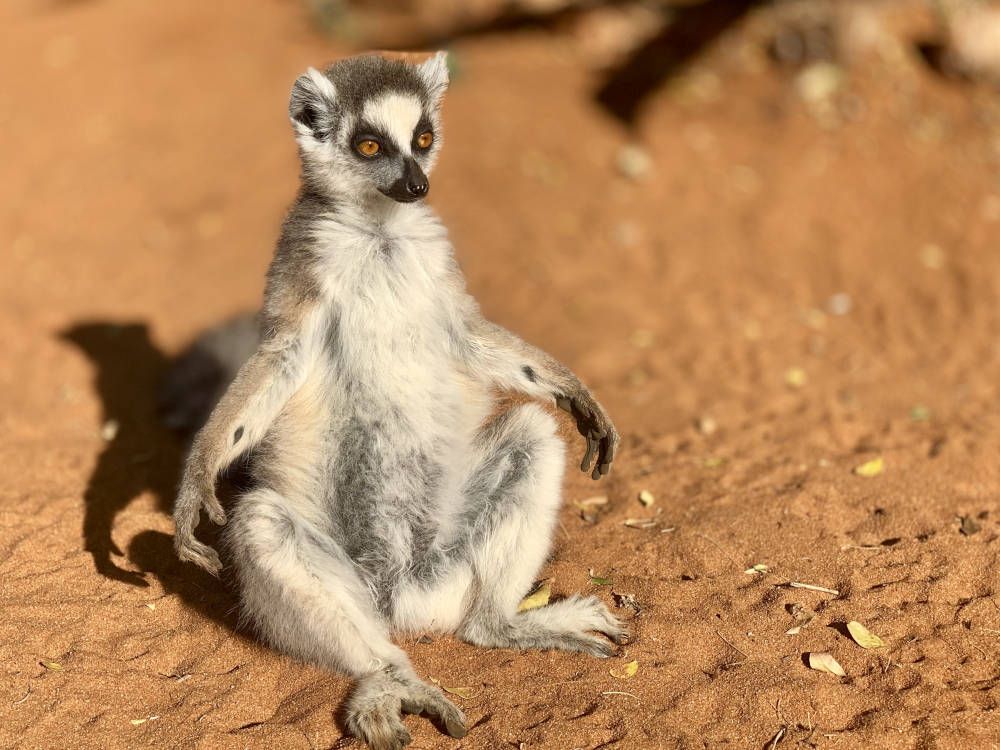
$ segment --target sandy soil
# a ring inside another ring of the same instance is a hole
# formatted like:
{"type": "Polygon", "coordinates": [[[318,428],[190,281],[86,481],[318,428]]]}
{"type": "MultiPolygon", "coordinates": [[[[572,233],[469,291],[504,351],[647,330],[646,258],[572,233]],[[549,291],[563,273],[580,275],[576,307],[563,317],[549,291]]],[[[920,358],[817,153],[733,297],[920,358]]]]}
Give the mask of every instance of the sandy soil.
{"type": "MultiPolygon", "coordinates": [[[[466,740],[449,740],[420,718],[406,720],[418,748],[688,748],[777,747],[984,748],[1000,746],[1000,507],[1000,99],[987,88],[944,80],[911,55],[877,57],[849,70],[847,119],[809,111],[793,75],[760,62],[752,22],[650,103],[633,135],[593,104],[594,52],[568,32],[482,36],[455,44],[462,67],[445,109],[448,141],[431,196],[452,231],[470,286],[490,315],[568,362],[598,392],[626,437],[611,480],[598,486],[577,473],[566,477],[567,502],[547,575],[556,594],[633,595],[639,611],[621,607],[634,641],[610,663],[570,654],[486,651],[443,638],[405,644],[420,674],[471,692],[456,699],[475,725],[466,740]],[[616,167],[621,148],[635,136],[653,158],[645,179],[627,180],[616,167]],[[864,651],[845,632],[849,620],[860,620],[886,641],[882,649],[864,651]],[[831,652],[844,667],[844,679],[808,669],[807,652],[831,652]],[[610,501],[588,520],[573,504],[599,493],[610,501]],[[858,477],[854,467],[881,456],[882,475],[858,477]],[[817,614],[794,636],[796,604],[817,614]],[[627,681],[610,675],[634,659],[639,672],[627,681]],[[838,595],[790,587],[792,580],[835,589],[838,595]],[[653,518],[654,528],[628,529],[627,518],[653,518]],[[644,488],[656,497],[647,509],[636,498],[644,488]],[[612,585],[592,585],[590,569],[612,585]]],[[[169,513],[181,446],[156,420],[152,391],[169,358],[203,327],[256,304],[280,217],[296,186],[295,153],[284,112],[289,85],[300,71],[349,49],[320,35],[300,2],[170,2],[12,0],[0,6],[0,243],[0,525],[0,746],[23,748],[348,748],[334,714],[349,685],[343,678],[283,659],[235,629],[232,598],[213,580],[173,559],[169,513]]]]}

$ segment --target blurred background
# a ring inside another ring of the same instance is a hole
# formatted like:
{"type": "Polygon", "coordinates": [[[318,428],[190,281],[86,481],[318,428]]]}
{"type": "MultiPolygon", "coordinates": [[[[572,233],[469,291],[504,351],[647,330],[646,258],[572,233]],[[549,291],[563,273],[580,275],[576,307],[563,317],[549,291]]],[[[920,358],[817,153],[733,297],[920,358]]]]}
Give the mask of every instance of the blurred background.
{"type": "MultiPolygon", "coordinates": [[[[408,645],[421,671],[473,689],[463,708],[480,723],[461,747],[682,747],[782,743],[846,747],[971,747],[1000,736],[989,710],[1000,701],[997,580],[1000,423],[1000,6],[984,0],[427,0],[281,0],[148,3],[131,0],[5,0],[0,10],[0,498],[1,657],[7,673],[0,744],[43,748],[72,730],[74,746],[327,747],[343,742],[332,712],[347,682],[276,657],[238,633],[228,593],[172,558],[169,513],[182,447],[156,415],[155,386],[177,352],[204,328],[257,305],[281,219],[297,188],[297,161],[286,110],[291,83],[304,70],[365,49],[448,49],[453,73],[445,108],[445,146],[429,197],[450,231],[470,287],[488,315],[565,361],[598,392],[625,438],[611,481],[598,486],[572,474],[551,571],[561,594],[593,587],[590,570],[616,581],[605,597],[631,596],[638,675],[624,687],[601,666],[549,654],[522,660],[442,641],[408,645]],[[861,652],[833,627],[815,626],[792,639],[793,607],[805,607],[830,625],[862,617],[892,643],[884,654],[861,652]],[[851,676],[843,682],[808,670],[799,657],[810,649],[834,652],[851,676]],[[840,592],[832,599],[783,587],[803,578],[840,592]]],[[[429,727],[412,723],[418,747],[454,747],[429,727]]]]}

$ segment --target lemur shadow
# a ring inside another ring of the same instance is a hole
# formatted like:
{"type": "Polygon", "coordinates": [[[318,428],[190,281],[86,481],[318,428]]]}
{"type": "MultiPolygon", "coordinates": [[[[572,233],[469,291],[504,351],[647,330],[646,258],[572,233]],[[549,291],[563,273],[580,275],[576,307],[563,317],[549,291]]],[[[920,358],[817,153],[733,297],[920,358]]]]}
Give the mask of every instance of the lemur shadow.
{"type": "Polygon", "coordinates": [[[170,514],[184,449],[183,438],[163,425],[156,396],[163,378],[173,360],[152,342],[147,324],[85,320],[59,333],[59,337],[80,349],[95,367],[94,386],[103,403],[102,422],[107,442],[97,459],[84,491],[84,517],[82,533],[85,549],[92,555],[96,569],[102,576],[136,586],[148,587],[147,574],[155,575],[168,593],[176,593],[191,606],[218,621],[235,626],[231,613],[234,601],[227,588],[206,573],[177,559],[169,535],[153,530],[141,532],[129,543],[127,560],[141,572],[123,568],[116,559],[126,556],[112,538],[115,517],[143,492],[153,493],[160,511],[170,514]]]}

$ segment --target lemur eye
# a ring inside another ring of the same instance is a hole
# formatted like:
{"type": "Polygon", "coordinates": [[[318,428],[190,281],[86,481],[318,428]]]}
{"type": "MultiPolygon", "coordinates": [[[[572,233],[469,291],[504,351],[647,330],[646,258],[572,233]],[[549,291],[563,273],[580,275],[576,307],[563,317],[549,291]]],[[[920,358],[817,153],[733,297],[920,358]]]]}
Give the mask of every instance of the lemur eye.
{"type": "Polygon", "coordinates": [[[364,156],[370,158],[375,156],[380,152],[381,148],[380,144],[376,141],[369,139],[365,139],[356,144],[356,149],[364,156]]]}
{"type": "Polygon", "coordinates": [[[432,145],[434,138],[432,131],[425,131],[418,136],[416,142],[418,147],[422,149],[427,149],[432,145]]]}

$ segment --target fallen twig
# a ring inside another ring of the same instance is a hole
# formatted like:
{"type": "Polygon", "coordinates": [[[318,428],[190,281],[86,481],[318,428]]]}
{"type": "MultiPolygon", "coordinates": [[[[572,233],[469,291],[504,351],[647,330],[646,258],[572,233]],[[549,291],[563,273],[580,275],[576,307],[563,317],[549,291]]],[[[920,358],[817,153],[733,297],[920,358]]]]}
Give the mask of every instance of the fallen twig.
{"type": "Polygon", "coordinates": [[[798,588],[827,593],[838,597],[841,593],[838,590],[816,585],[799,582],[789,582],[788,585],[794,588],[798,588]]]}
{"type": "Polygon", "coordinates": [[[747,654],[741,650],[728,640],[724,637],[718,629],[716,629],[715,632],[718,637],[724,642],[736,651],[742,655],[745,659],[749,658],[747,654]]]}

